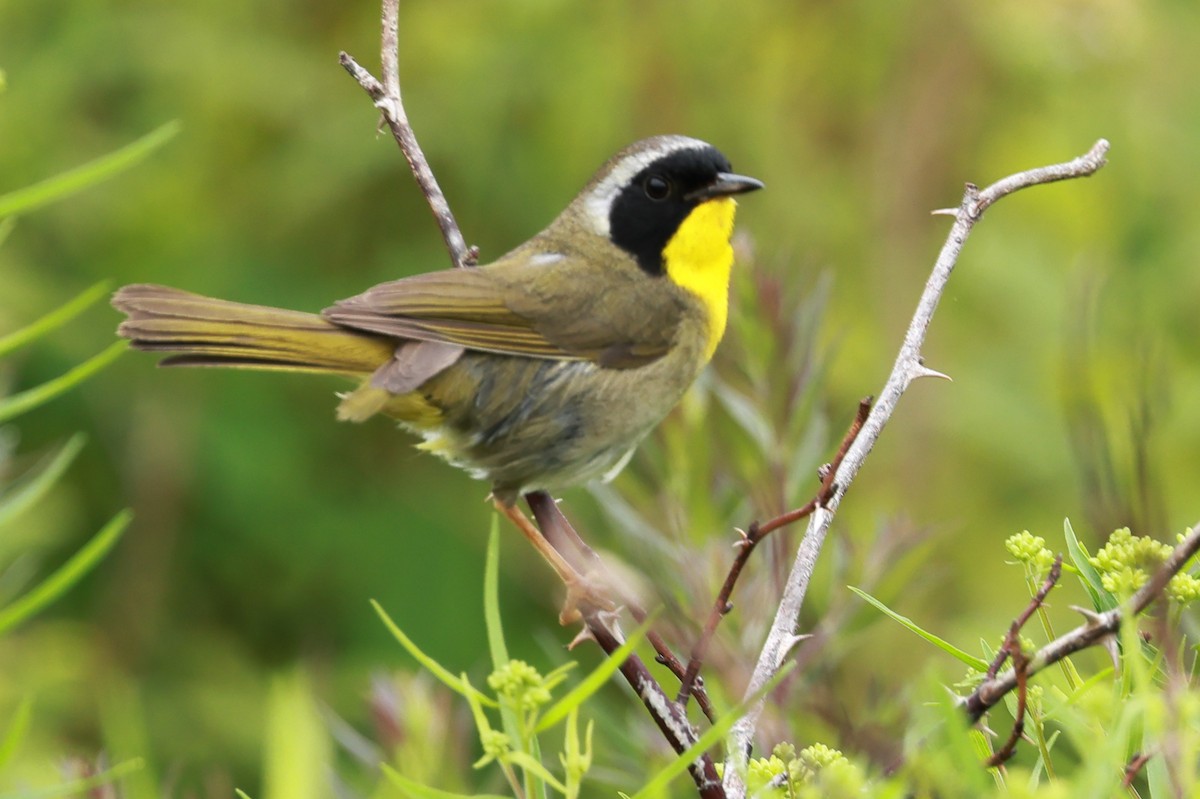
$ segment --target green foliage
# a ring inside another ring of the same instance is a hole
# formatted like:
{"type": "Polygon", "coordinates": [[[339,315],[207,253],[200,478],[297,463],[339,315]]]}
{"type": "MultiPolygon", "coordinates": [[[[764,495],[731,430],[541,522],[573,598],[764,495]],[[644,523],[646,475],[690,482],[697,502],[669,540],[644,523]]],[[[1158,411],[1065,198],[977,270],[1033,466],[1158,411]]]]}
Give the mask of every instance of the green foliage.
{"type": "MultiPolygon", "coordinates": [[[[1025,738],[1033,742],[1033,761],[1027,764],[1022,757],[995,773],[997,796],[1082,797],[1115,795],[1127,766],[1142,752],[1155,753],[1129,775],[1133,784],[1147,786],[1151,796],[1189,795],[1200,782],[1193,764],[1200,758],[1200,690],[1182,654],[1182,633],[1176,625],[1161,627],[1158,648],[1141,639],[1136,619],[1121,625],[1119,649],[1115,644],[1108,649],[1120,669],[1102,669],[1083,681],[1070,658],[1034,677],[1022,700],[1011,694],[1004,700],[1009,712],[1015,714],[1018,700],[1025,702],[1025,738]]],[[[1075,567],[1097,610],[1110,608],[1146,581],[1142,570],[1154,570],[1171,551],[1171,547],[1122,529],[1115,531],[1095,557],[1089,557],[1076,540],[1070,548],[1075,567]]],[[[949,770],[938,764],[945,753],[930,758],[928,741],[920,750],[910,751],[901,778],[908,785],[923,783],[943,796],[950,789],[949,770]]],[[[1010,537],[1004,547],[1024,567],[1031,595],[1039,589],[1048,552],[1045,540],[1026,531],[1010,537]]],[[[870,598],[866,598],[888,615],[952,654],[958,651],[870,598]]],[[[982,746],[976,756],[959,760],[958,769],[986,760],[992,753],[992,741],[974,734],[970,737],[982,746]]],[[[1194,576],[1182,571],[1181,590],[1167,593],[1172,602],[1188,601],[1194,576]]],[[[973,688],[988,662],[981,660],[961,688],[973,688]]],[[[988,726],[1005,736],[994,710],[988,726]]],[[[759,767],[764,774],[782,767],[770,760],[759,767]]],[[[1022,637],[1021,646],[1028,656],[1035,645],[1022,637]]],[[[1046,637],[1053,637],[1053,629],[1043,614],[1046,637]]],[[[1071,542],[1069,523],[1064,527],[1071,542]]]]}
{"type": "Polygon", "coordinates": [[[31,617],[67,592],[101,561],[123,533],[132,518],[132,513],[126,509],[117,515],[65,563],[22,596],[0,610],[0,635],[31,617]]]}
{"type": "MultiPolygon", "coordinates": [[[[516,796],[545,796],[548,788],[568,799],[575,799],[592,761],[593,724],[589,721],[581,739],[578,715],[584,700],[605,684],[627,655],[639,644],[647,628],[645,624],[633,632],[623,646],[556,703],[552,692],[566,680],[575,663],[565,663],[544,676],[533,666],[522,660],[509,658],[501,620],[498,590],[499,556],[499,536],[497,517],[493,517],[485,574],[484,609],[493,668],[486,681],[493,694],[488,696],[475,689],[465,673],[456,677],[421,650],[376,603],[375,608],[394,637],[423,668],[468,701],[483,754],[472,766],[477,769],[494,764],[501,770],[516,796]],[[538,735],[564,722],[563,747],[558,757],[563,776],[559,778],[543,763],[538,735]],[[485,707],[500,711],[502,729],[495,729],[485,707]]],[[[426,787],[389,768],[387,777],[413,799],[446,799],[456,794],[426,787]]]]}
{"type": "Polygon", "coordinates": [[[746,784],[748,793],[763,799],[846,799],[863,796],[868,781],[860,769],[839,751],[820,744],[809,745],[797,753],[793,744],[782,743],[775,746],[769,757],[752,759],[748,767],[746,784]]]}
{"type": "Polygon", "coordinates": [[[68,171],[27,187],[0,195],[0,220],[10,216],[28,213],[41,207],[68,197],[114,176],[137,164],[174,137],[180,130],[180,123],[174,121],[165,124],[134,142],[118,150],[68,171]]]}
{"type": "MultiPolygon", "coordinates": [[[[131,522],[132,512],[122,509],[62,565],[0,606],[0,636],[7,635],[73,589],[106,557],[131,522]]],[[[144,140],[84,166],[49,179],[28,188],[0,195],[0,219],[0,246],[13,228],[13,218],[81,191],[107,179],[139,161],[173,134],[173,129],[161,129],[144,140]]],[[[43,462],[11,482],[6,478],[11,472],[8,450],[0,448],[0,525],[12,527],[37,507],[60,482],[84,446],[85,436],[78,432],[43,462]]],[[[112,362],[126,347],[115,342],[93,357],[53,379],[8,397],[0,393],[0,425],[41,407],[74,388],[112,362]]],[[[0,358],[9,357],[56,332],[108,293],[108,283],[99,283],[25,327],[0,336],[0,358]]],[[[40,797],[69,796],[109,787],[144,767],[144,761],[137,757],[77,779],[43,788],[2,795],[36,799],[40,797]]],[[[34,696],[26,692],[18,703],[0,743],[0,776],[11,763],[33,727],[34,696]]],[[[7,562],[3,567],[10,573],[20,572],[7,562]]],[[[24,553],[9,551],[6,556],[15,559],[24,553]]]]}
{"type": "MultiPolygon", "coordinates": [[[[1104,545],[1090,561],[1091,565],[1097,569],[1104,589],[1123,599],[1132,595],[1148,581],[1152,573],[1160,567],[1172,551],[1171,546],[1146,536],[1134,536],[1127,527],[1115,531],[1104,545]]],[[[1193,601],[1200,595],[1200,580],[1185,571],[1174,576],[1166,587],[1166,594],[1171,600],[1183,604],[1193,601]]]]}
{"type": "Polygon", "coordinates": [[[73,797],[100,790],[110,788],[124,778],[143,768],[143,760],[133,759],[119,763],[88,776],[76,779],[47,788],[0,794],[0,799],[52,799],[56,797],[73,797]]]}
{"type": "MultiPolygon", "coordinates": [[[[987,796],[1001,780],[1012,795],[1108,795],[1119,754],[1094,744],[1120,720],[1107,694],[1130,695],[1098,652],[1041,675],[1048,732],[999,774],[976,769],[991,744],[938,698],[961,667],[862,603],[843,586],[856,585],[944,639],[987,654],[1020,605],[1020,573],[987,556],[1010,530],[1047,528],[1069,508],[1067,591],[1088,591],[1038,613],[1044,636],[1075,622],[1069,602],[1105,609],[1116,602],[1089,556],[1116,527],[1161,536],[1195,517],[1198,370],[1196,136],[1200,126],[1196,3],[961,3],[944,0],[821,4],[767,0],[730,11],[729,4],[403,3],[400,58],[409,113],[469,239],[489,258],[520,242],[552,217],[603,157],[642,134],[680,131],[712,140],[769,189],[742,204],[740,259],[728,333],[711,372],[613,487],[566,496],[567,509],[649,604],[666,606],[656,623],[685,652],[729,562],[734,527],[805,501],[858,398],[876,390],[945,226],[926,210],[956,204],[962,185],[1076,153],[1101,134],[1114,141],[1113,165],[1094,180],[1027,193],[994,209],[971,240],[930,334],[928,361],[956,382],[915,384],[841,511],[806,604],[801,668],[768,704],[766,729],[787,729],[797,748],[825,740],[871,775],[873,796],[907,780],[916,795],[987,796]],[[911,765],[892,781],[877,776],[902,759],[911,765]]],[[[275,680],[302,663],[313,702],[339,717],[334,771],[360,796],[398,797],[373,764],[462,793],[503,791],[495,766],[472,772],[478,737],[463,701],[430,676],[379,678],[405,710],[392,716],[361,696],[373,667],[396,658],[362,600],[376,596],[424,649],[484,690],[489,658],[480,614],[442,613],[478,592],[484,488],[410,450],[386,422],[356,428],[332,423],[333,384],[285,377],[154,371],[150,356],[128,357],[21,420],[20,450],[0,448],[7,498],[34,497],[5,527],[25,534],[0,586],[5,603],[64,561],[124,503],[137,502],[141,524],[101,570],[47,613],[0,639],[0,731],[35,694],[34,718],[2,777],[39,786],[61,778],[49,765],[78,752],[128,757],[93,697],[131,694],[127,723],[144,731],[147,781],[162,793],[201,796],[235,783],[260,797],[275,680]],[[65,467],[77,428],[89,435],[64,474],[25,494],[50,463],[65,467]],[[398,742],[383,721],[398,714],[420,731],[398,742]],[[153,762],[180,776],[160,787],[153,762]]],[[[317,309],[385,279],[446,265],[440,241],[391,141],[374,133],[377,114],[332,58],[342,48],[373,65],[379,23],[372,6],[231,0],[161,3],[0,3],[2,194],[119,147],[172,118],[186,119],[186,135],[118,182],[0,222],[0,330],[19,329],[71,287],[152,280],[253,302],[317,309]]],[[[718,707],[734,705],[796,538],[785,530],[749,563],[704,673],[718,707]]],[[[610,688],[587,701],[597,743],[584,795],[611,796],[614,774],[647,776],[670,758],[627,695],[610,688]]],[[[498,580],[514,658],[539,665],[571,635],[553,628],[555,588],[531,555],[514,547],[498,580]]],[[[94,309],[5,363],[26,388],[54,379],[108,346],[116,316],[94,309]]],[[[1141,795],[1171,796],[1155,774],[1164,759],[1151,757],[1141,795]]],[[[516,740],[515,719],[481,700],[496,729],[516,740]]]]}

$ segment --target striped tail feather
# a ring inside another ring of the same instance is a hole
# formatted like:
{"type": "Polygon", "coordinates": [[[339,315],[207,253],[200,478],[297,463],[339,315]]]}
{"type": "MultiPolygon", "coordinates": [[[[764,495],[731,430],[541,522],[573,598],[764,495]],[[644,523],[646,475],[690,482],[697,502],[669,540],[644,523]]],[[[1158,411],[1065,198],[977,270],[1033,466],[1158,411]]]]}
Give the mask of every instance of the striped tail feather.
{"type": "Polygon", "coordinates": [[[331,373],[355,376],[370,374],[391,358],[399,342],[395,339],[352,331],[332,323],[317,314],[219,300],[163,286],[136,283],[119,289],[111,299],[114,307],[128,316],[118,327],[118,334],[129,339],[135,349],[173,354],[161,361],[161,366],[211,366],[267,370],[331,373]]]}

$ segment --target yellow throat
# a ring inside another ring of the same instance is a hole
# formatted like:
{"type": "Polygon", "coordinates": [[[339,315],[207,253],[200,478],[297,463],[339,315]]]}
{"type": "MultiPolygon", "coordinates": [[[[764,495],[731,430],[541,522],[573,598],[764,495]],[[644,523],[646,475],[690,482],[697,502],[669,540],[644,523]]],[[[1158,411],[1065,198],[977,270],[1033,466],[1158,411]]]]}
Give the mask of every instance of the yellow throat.
{"type": "Polygon", "coordinates": [[[707,314],[708,330],[705,352],[705,362],[711,358],[725,331],[728,312],[728,298],[733,252],[730,242],[736,209],[736,201],[726,197],[703,202],[686,217],[668,243],[663,252],[667,275],[678,285],[694,294],[702,303],[707,314]]]}

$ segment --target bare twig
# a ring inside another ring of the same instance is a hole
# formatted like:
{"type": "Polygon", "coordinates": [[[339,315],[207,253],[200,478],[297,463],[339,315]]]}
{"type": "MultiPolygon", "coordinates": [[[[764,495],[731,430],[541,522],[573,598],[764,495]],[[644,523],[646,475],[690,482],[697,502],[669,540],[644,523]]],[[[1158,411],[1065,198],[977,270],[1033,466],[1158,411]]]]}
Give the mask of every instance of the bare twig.
{"type": "Polygon", "coordinates": [[[418,143],[403,106],[400,90],[398,67],[398,34],[399,0],[385,0],[382,4],[382,31],[381,64],[383,75],[383,83],[376,79],[351,56],[344,51],[339,54],[339,62],[358,82],[372,99],[400,147],[440,229],[453,265],[459,267],[474,265],[478,251],[468,247],[446,199],[418,143]]]}
{"type": "MultiPolygon", "coordinates": [[[[1191,529],[1151,579],[1120,607],[1103,613],[1084,611],[1085,623],[1050,642],[1037,651],[1029,660],[1026,673],[1030,676],[1078,651],[1097,644],[1116,633],[1124,620],[1132,619],[1147,608],[1160,594],[1170,580],[1200,548],[1200,522],[1191,529]]],[[[1011,669],[984,682],[969,696],[959,702],[973,723],[1018,685],[1018,675],[1011,669]]]]}
{"type": "MultiPolygon", "coordinates": [[[[1020,631],[1045,600],[1049,592],[1054,588],[1061,576],[1062,558],[1061,553],[1056,558],[1046,578],[1038,591],[1020,615],[1012,622],[1006,641],[1017,638],[1020,631]]],[[[1009,653],[1007,646],[1002,646],[990,666],[986,675],[988,679],[993,678],[1005,661],[1009,653]]]]}
{"type": "MultiPolygon", "coordinates": [[[[683,753],[697,738],[696,733],[681,706],[671,700],[650,673],[643,662],[635,655],[631,654],[619,668],[622,674],[641,700],[668,742],[676,752],[683,753]]],[[[688,765],[689,772],[702,799],[724,799],[725,795],[721,781],[717,774],[714,763],[708,755],[703,755],[688,765]]],[[[597,642],[606,653],[614,651],[621,643],[602,619],[585,611],[584,616],[589,628],[597,642]]]]}
{"type": "Polygon", "coordinates": [[[740,574],[757,544],[772,532],[807,516],[829,500],[835,488],[833,480],[839,465],[865,422],[871,406],[871,397],[860,400],[855,418],[844,437],[833,460],[822,468],[820,475],[822,483],[815,497],[801,507],[773,518],[764,523],[752,522],[737,543],[738,551],[703,629],[692,649],[686,670],[681,677],[681,685],[676,701],[685,707],[697,682],[706,652],[720,620],[732,609],[731,596],[740,574]]]}
{"type": "Polygon", "coordinates": [[[1140,752],[1134,754],[1125,768],[1122,783],[1122,787],[1127,789],[1131,787],[1134,781],[1153,755],[1147,752],[1140,752]]]}
{"type": "MultiPolygon", "coordinates": [[[[865,461],[907,387],[919,377],[945,377],[922,364],[921,349],[929,324],[967,238],[983,211],[998,199],[1020,189],[1042,183],[1092,175],[1104,165],[1109,143],[1101,138],[1085,156],[1066,163],[1022,172],[996,182],[982,191],[968,183],[949,234],[921,296],[892,371],[861,432],[848,451],[833,480],[837,488],[827,503],[814,511],[796,555],[780,604],[746,691],[748,697],[758,690],[775,674],[795,639],[794,633],[808,585],[831,522],[841,500],[865,461]]],[[[764,703],[760,699],[734,727],[724,776],[727,795],[740,798],[746,794],[742,776],[754,731],[764,703]]]]}
{"type": "Polygon", "coordinates": [[[1017,744],[1023,734],[1025,717],[1027,709],[1027,698],[1028,660],[1021,649],[1018,630],[1015,623],[1002,648],[1006,655],[1012,659],[1014,672],[1017,678],[1017,708],[1011,732],[1007,740],[987,761],[988,767],[997,767],[1008,761],[1015,753],[1017,744]]]}
{"type": "Polygon", "coordinates": [[[1027,685],[1029,661],[1021,648],[1020,632],[1031,617],[1043,604],[1047,595],[1056,585],[1061,576],[1062,555],[1058,555],[1042,585],[1023,611],[1011,624],[1004,641],[987,672],[987,679],[993,678],[1006,659],[1011,659],[1017,682],[1017,708],[1010,736],[986,763],[991,767],[997,767],[1008,761],[1015,753],[1017,744],[1022,737],[1027,706],[1027,685]]]}

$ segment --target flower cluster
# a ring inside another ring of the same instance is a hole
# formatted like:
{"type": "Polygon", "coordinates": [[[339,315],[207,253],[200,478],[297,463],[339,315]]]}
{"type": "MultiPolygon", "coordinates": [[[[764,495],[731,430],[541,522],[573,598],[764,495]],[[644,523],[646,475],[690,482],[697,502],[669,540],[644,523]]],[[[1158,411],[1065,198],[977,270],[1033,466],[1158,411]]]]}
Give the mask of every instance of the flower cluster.
{"type": "MultiPolygon", "coordinates": [[[[1134,536],[1127,527],[1115,531],[1104,546],[1089,561],[1099,571],[1103,587],[1114,594],[1123,597],[1128,596],[1140,589],[1171,553],[1172,547],[1148,537],[1134,536]]],[[[1173,577],[1166,588],[1167,595],[1176,602],[1187,603],[1200,597],[1200,580],[1186,572],[1180,572],[1173,577]]]]}
{"type": "Polygon", "coordinates": [[[770,758],[753,758],[747,766],[747,795],[780,799],[808,799],[812,797],[845,797],[860,796],[867,782],[861,770],[837,750],[818,743],[805,748],[798,753],[792,744],[780,743],[773,749],[770,758]]]}
{"type": "Polygon", "coordinates": [[[1026,564],[1030,574],[1038,579],[1048,574],[1055,560],[1055,554],[1047,547],[1044,537],[1033,535],[1027,530],[1009,537],[1005,542],[1005,546],[1008,551],[1018,562],[1026,564]]]}
{"type": "Polygon", "coordinates": [[[545,680],[536,668],[521,660],[513,659],[487,677],[488,684],[505,703],[514,708],[524,711],[534,710],[550,702],[552,697],[545,680]]]}

